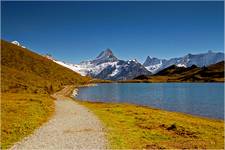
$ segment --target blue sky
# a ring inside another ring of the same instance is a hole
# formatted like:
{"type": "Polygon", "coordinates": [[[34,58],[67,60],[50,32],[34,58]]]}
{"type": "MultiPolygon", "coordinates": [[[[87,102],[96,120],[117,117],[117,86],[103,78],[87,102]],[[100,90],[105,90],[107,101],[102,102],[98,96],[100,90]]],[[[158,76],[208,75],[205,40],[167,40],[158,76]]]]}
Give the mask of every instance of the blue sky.
{"type": "Polygon", "coordinates": [[[224,51],[224,2],[220,1],[197,2],[193,1],[185,2],[178,1],[174,2],[105,2],[45,2],[37,1],[35,2],[2,2],[2,29],[1,33],[2,38],[8,41],[17,40],[25,46],[36,52],[43,54],[50,53],[57,59],[75,63],[94,58],[103,50],[107,48],[112,49],[116,56],[121,59],[137,59],[142,63],[148,55],[160,58],[168,58],[182,56],[188,53],[201,53],[209,50],[220,51],[224,51]]]}

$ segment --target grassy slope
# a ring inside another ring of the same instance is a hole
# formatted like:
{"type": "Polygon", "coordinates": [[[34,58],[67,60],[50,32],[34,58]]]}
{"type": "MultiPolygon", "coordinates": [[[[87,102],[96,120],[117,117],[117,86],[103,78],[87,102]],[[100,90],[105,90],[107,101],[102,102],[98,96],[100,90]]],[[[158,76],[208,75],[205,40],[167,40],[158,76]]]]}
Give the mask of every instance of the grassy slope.
{"type": "Polygon", "coordinates": [[[87,102],[83,102],[79,101],[79,103],[86,106],[92,110],[104,123],[107,128],[108,132],[107,136],[113,149],[141,149],[146,148],[151,149],[158,148],[178,148],[176,149],[185,148],[191,149],[200,148],[204,149],[207,148],[211,148],[224,149],[224,122],[219,120],[213,120],[191,116],[180,113],[171,112],[155,109],[126,104],[99,103],[87,102]]]}
{"type": "Polygon", "coordinates": [[[83,77],[76,73],[55,63],[52,61],[28,50],[2,40],[1,43],[1,110],[1,147],[6,148],[10,147],[14,143],[20,140],[33,132],[35,128],[39,126],[49,118],[54,110],[54,100],[49,96],[54,92],[60,90],[64,85],[73,84],[84,84],[89,81],[89,78],[83,77]]]}
{"type": "Polygon", "coordinates": [[[90,84],[93,83],[113,83],[113,81],[109,80],[97,79],[94,79],[90,80],[89,84],[90,82],[90,84]]]}
{"type": "Polygon", "coordinates": [[[2,71],[1,69],[2,77],[2,92],[23,92],[21,91],[40,93],[46,93],[46,92],[50,93],[59,90],[63,85],[72,84],[81,84],[85,83],[90,79],[82,76],[74,72],[69,69],[59,65],[48,59],[28,50],[7,42],[1,40],[1,63],[2,71]]]}

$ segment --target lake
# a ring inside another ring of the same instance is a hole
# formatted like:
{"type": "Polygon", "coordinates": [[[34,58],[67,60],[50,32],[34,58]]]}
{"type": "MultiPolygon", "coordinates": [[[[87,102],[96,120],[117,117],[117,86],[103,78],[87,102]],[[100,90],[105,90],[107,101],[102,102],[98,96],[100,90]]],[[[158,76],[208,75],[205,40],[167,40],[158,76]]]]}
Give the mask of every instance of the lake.
{"type": "Polygon", "coordinates": [[[195,115],[213,118],[222,119],[224,118],[224,83],[108,83],[106,84],[98,84],[97,86],[80,88],[77,98],[81,100],[85,100],[97,102],[111,102],[130,103],[158,108],[173,111],[182,112],[195,115]]]}

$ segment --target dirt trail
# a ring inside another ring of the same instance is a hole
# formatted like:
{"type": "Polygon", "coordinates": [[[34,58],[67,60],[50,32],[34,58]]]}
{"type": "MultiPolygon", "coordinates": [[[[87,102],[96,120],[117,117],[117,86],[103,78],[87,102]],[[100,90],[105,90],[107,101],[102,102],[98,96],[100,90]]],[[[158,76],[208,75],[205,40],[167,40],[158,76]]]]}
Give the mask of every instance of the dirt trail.
{"type": "Polygon", "coordinates": [[[56,107],[54,116],[46,123],[41,127],[34,132],[34,134],[26,138],[12,147],[11,149],[24,149],[28,150],[33,149],[50,149],[54,150],[61,149],[106,149],[106,142],[102,124],[101,123],[94,114],[93,114],[86,108],[78,104],[68,97],[63,96],[71,94],[71,86],[67,86],[62,90],[52,95],[57,99],[55,102],[56,107]]]}

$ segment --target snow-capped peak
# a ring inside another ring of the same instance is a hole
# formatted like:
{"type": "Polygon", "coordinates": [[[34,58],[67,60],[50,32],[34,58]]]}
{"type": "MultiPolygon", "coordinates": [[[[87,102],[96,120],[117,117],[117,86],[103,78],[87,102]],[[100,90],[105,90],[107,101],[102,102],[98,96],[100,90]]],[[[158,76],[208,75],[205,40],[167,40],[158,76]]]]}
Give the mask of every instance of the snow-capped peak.
{"type": "Polygon", "coordinates": [[[147,75],[152,74],[135,59],[127,61],[121,60],[120,60],[114,56],[112,51],[110,49],[106,49],[106,50],[101,52],[96,58],[96,59],[88,61],[84,61],[79,64],[71,64],[60,61],[54,60],[53,61],[61,65],[81,74],[81,75],[86,76],[86,75],[91,76],[95,78],[106,79],[118,80],[131,79],[142,74],[147,75]]]}
{"type": "Polygon", "coordinates": [[[147,59],[152,59],[152,57],[151,56],[147,56],[147,59]]]}
{"type": "Polygon", "coordinates": [[[139,63],[137,59],[131,59],[133,60],[128,60],[128,63],[131,62],[139,63]]]}
{"type": "Polygon", "coordinates": [[[217,52],[219,53],[214,52],[211,50],[210,50],[206,53],[194,54],[190,54],[190,53],[182,57],[167,59],[163,59],[153,58],[147,57],[147,58],[143,65],[150,71],[153,73],[157,73],[157,72],[166,68],[172,65],[176,65],[178,67],[190,67],[193,65],[200,67],[206,66],[217,63],[223,60],[224,60],[224,53],[217,52]]]}
{"type": "Polygon", "coordinates": [[[161,59],[160,59],[153,57],[148,56],[146,59],[146,60],[143,65],[145,66],[156,65],[161,63],[161,59]]]}
{"type": "Polygon", "coordinates": [[[111,49],[110,50],[109,48],[105,50],[100,53],[96,58],[96,59],[100,59],[107,58],[111,56],[114,56],[115,57],[111,49]]]}
{"type": "Polygon", "coordinates": [[[96,57],[97,58],[91,61],[90,62],[90,63],[95,64],[99,64],[107,62],[113,62],[118,61],[118,58],[114,56],[114,55],[112,51],[113,50],[107,49],[103,51],[96,57]]]}

